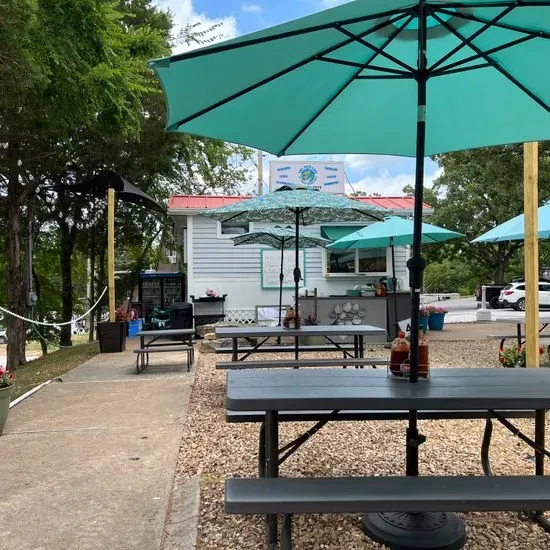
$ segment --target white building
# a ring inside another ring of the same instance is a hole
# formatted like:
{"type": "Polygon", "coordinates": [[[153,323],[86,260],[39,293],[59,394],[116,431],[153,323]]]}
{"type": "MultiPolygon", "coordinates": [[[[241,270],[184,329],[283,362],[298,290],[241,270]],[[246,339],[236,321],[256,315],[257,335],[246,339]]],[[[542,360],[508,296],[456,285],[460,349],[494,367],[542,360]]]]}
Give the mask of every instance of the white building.
{"type": "MultiPolygon", "coordinates": [[[[176,240],[183,250],[183,261],[187,275],[187,300],[191,296],[199,297],[204,295],[206,289],[212,289],[220,295],[226,295],[226,315],[231,320],[255,319],[255,305],[274,305],[278,303],[278,278],[281,252],[266,247],[256,246],[234,246],[230,237],[268,224],[236,222],[223,223],[201,216],[203,211],[233,203],[246,198],[237,196],[202,196],[176,195],[171,198],[168,210],[175,222],[176,240]]],[[[353,251],[329,251],[318,247],[302,251],[304,286],[311,290],[317,287],[319,296],[345,295],[347,290],[357,286],[375,282],[384,277],[391,278],[391,263],[390,248],[353,251]]],[[[386,208],[397,215],[412,216],[414,197],[361,197],[361,201],[386,208]]],[[[334,239],[365,226],[365,223],[349,224],[336,223],[308,226],[303,230],[334,239]]],[[[399,282],[398,288],[408,291],[408,272],[405,264],[409,256],[409,247],[399,247],[395,249],[396,261],[396,275],[399,282]]],[[[285,289],[283,295],[283,304],[292,303],[293,282],[291,273],[295,258],[290,252],[285,261],[285,289]]],[[[425,204],[424,215],[430,215],[433,210],[425,204]]]]}

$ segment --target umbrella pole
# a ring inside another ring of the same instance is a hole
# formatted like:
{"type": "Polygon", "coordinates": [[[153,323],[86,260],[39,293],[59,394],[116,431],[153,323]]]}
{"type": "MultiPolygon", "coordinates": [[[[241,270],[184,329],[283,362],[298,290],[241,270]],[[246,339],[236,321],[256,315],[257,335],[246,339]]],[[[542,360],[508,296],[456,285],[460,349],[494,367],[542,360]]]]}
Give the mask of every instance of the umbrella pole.
{"type": "MultiPolygon", "coordinates": [[[[299,262],[300,258],[299,253],[299,209],[296,209],[296,220],[295,218],[296,226],[295,228],[296,232],[295,257],[294,279],[295,285],[295,305],[296,309],[295,314],[296,324],[296,328],[300,328],[301,321],[299,315],[299,284],[301,277],[300,266],[299,262]]],[[[299,338],[297,335],[295,338],[295,359],[299,359],[299,338]]]]}
{"type": "Polygon", "coordinates": [[[283,289],[284,271],[283,273],[284,265],[284,238],[281,242],[281,257],[280,272],[279,279],[280,283],[279,294],[279,309],[278,322],[278,326],[281,326],[282,322],[281,321],[282,316],[281,312],[282,306],[282,293],[283,289]]]}
{"type": "Polygon", "coordinates": [[[392,236],[390,240],[391,245],[392,269],[392,275],[393,297],[394,321],[394,333],[395,331],[394,337],[398,336],[400,331],[398,322],[397,313],[397,295],[396,288],[397,284],[395,264],[394,245],[392,236]]]}

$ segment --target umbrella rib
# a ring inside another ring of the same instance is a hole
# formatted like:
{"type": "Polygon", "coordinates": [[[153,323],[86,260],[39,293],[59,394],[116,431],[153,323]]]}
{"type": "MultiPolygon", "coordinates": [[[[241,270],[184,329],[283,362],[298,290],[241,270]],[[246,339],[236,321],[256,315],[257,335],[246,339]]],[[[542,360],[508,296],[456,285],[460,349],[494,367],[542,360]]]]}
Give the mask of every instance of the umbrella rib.
{"type": "MultiPolygon", "coordinates": [[[[363,67],[354,72],[352,76],[337,90],[319,110],[292,138],[279,152],[277,156],[282,156],[325,111],[343,92],[359,75],[365,69],[377,58],[378,53],[373,53],[363,67]]],[[[409,14],[409,17],[400,26],[395,29],[382,46],[382,49],[386,48],[414,18],[414,16],[409,14]]]]}
{"type": "Polygon", "coordinates": [[[447,76],[452,74],[485,68],[491,67],[493,65],[489,62],[484,62],[486,63],[481,63],[476,65],[461,67],[456,68],[447,70],[447,69],[435,72],[431,75],[432,77],[447,76]]]}
{"type": "MultiPolygon", "coordinates": [[[[223,52],[269,42],[317,32],[334,28],[334,22],[309,27],[297,29],[278,34],[245,40],[236,43],[216,45],[192,51],[174,55],[169,57],[170,62],[175,62],[223,52]]],[[[339,21],[337,22],[342,25],[347,25],[385,18],[390,18],[396,15],[403,16],[409,13],[410,9],[400,8],[339,21]]]]}
{"type": "MultiPolygon", "coordinates": [[[[432,73],[433,76],[439,76],[446,73],[451,69],[485,57],[482,56],[487,56],[523,43],[534,39],[535,37],[531,35],[526,35],[522,37],[485,51],[481,54],[477,54],[456,62],[447,65],[432,73]]],[[[486,62],[491,65],[491,60],[486,62]]]]}
{"type": "Polygon", "coordinates": [[[369,68],[383,72],[404,76],[412,76],[412,74],[405,71],[379,66],[371,65],[365,66],[365,64],[360,63],[351,61],[331,58],[323,56],[324,57],[318,57],[320,61],[342,65],[358,68],[362,70],[369,68]]]}
{"type": "Polygon", "coordinates": [[[377,47],[371,44],[367,41],[353,33],[344,28],[340,24],[336,24],[336,29],[345,35],[349,37],[358,42],[364,46],[389,60],[402,67],[410,73],[415,71],[415,69],[406,63],[377,47]]]}
{"type": "MultiPolygon", "coordinates": [[[[271,82],[318,59],[352,43],[354,39],[347,39],[320,52],[318,52],[266,78],[232,94],[229,96],[182,119],[174,124],[173,126],[177,128],[234,100],[253,91],[258,88],[271,82]]],[[[361,37],[370,34],[395,22],[400,20],[409,14],[410,10],[404,13],[403,12],[393,19],[389,19],[381,23],[374,26],[363,33],[359,33],[361,37]]],[[[330,28],[336,29],[334,24],[330,28]]]]}
{"type": "MultiPolygon", "coordinates": [[[[428,69],[432,73],[435,69],[467,45],[486,31],[497,22],[513,10],[514,10],[517,4],[512,4],[492,19],[471,35],[463,42],[458,45],[442,57],[428,69]]],[[[432,14],[437,11],[437,9],[433,9],[432,14]]]]}
{"type": "MultiPolygon", "coordinates": [[[[499,28],[531,35],[539,38],[550,39],[550,33],[543,31],[531,29],[528,29],[505,23],[499,22],[495,22],[492,26],[499,28]]],[[[488,22],[487,20],[477,16],[458,11],[451,11],[445,9],[447,5],[444,7],[438,7],[437,12],[453,17],[457,17],[468,20],[484,24],[488,22]]],[[[546,6],[550,6],[550,2],[546,2],[538,4],[534,4],[526,2],[522,2],[516,6],[519,8],[524,7],[531,7],[534,5],[542,7],[546,6]]],[[[491,7],[503,7],[503,5],[492,5],[491,7]]],[[[480,6],[483,7],[488,7],[490,6],[480,6]]],[[[449,7],[455,7],[453,6],[449,5],[449,7]]],[[[436,17],[433,13],[432,16],[436,17]]]]}
{"type": "MultiPolygon", "coordinates": [[[[468,47],[475,51],[478,55],[484,59],[494,67],[499,72],[528,96],[548,112],[550,112],[550,106],[530,90],[505,69],[495,60],[475,45],[470,43],[468,47]]],[[[460,33],[441,18],[437,14],[433,14],[433,17],[442,25],[459,39],[464,41],[464,37],[460,33]]]]}

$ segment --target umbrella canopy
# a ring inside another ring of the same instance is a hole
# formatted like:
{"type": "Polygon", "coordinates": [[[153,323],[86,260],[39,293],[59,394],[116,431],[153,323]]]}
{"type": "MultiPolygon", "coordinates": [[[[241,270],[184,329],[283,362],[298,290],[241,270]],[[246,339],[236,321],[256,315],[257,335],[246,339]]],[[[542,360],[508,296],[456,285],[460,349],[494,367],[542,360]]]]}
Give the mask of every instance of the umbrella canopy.
{"type": "MultiPolygon", "coordinates": [[[[516,240],[524,240],[525,219],[523,213],[509,220],[474,239],[471,243],[481,243],[479,242],[494,243],[516,240]]],[[[538,209],[538,235],[539,239],[550,239],[550,203],[548,203],[538,209]]]]}
{"type": "MultiPolygon", "coordinates": [[[[328,248],[335,249],[376,248],[380,247],[403,246],[412,244],[413,238],[413,221],[395,216],[387,218],[382,222],[377,222],[348,235],[329,245],[328,248]]],[[[443,242],[455,238],[464,237],[463,234],[448,230],[431,224],[422,223],[422,243],[426,244],[443,242]]]]}
{"type": "Polygon", "coordinates": [[[422,18],[426,23],[425,70],[427,92],[425,155],[475,147],[548,138],[550,125],[550,72],[539,70],[550,57],[550,12],[548,2],[505,0],[420,1],[404,0],[359,0],[219,44],[150,62],[162,82],[168,105],[167,130],[185,132],[246,144],[275,154],[370,153],[416,156],[419,31],[422,18]]]}
{"type": "Polygon", "coordinates": [[[268,194],[240,201],[227,206],[205,211],[202,215],[222,221],[230,221],[236,219],[248,221],[259,221],[267,223],[286,223],[304,225],[324,222],[370,220],[381,220],[387,212],[385,209],[336,195],[308,189],[295,189],[285,187],[268,194]]]}
{"type": "Polygon", "coordinates": [[[320,246],[324,247],[332,243],[332,241],[311,233],[300,232],[299,237],[298,244],[296,244],[295,228],[277,228],[268,228],[258,229],[251,232],[236,236],[231,238],[235,245],[252,245],[254,244],[265,245],[275,249],[285,249],[298,247],[301,248],[307,248],[320,246]]]}

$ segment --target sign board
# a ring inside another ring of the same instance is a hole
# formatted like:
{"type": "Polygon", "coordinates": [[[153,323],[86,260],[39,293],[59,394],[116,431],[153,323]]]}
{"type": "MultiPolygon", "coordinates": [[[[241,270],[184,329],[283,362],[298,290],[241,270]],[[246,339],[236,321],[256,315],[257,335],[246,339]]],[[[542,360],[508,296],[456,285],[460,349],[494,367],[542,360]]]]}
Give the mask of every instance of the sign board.
{"type": "Polygon", "coordinates": [[[336,194],[344,194],[345,182],[344,162],[324,162],[316,161],[312,162],[302,161],[270,161],[270,192],[274,191],[282,186],[306,186],[314,189],[336,194]]]}
{"type": "MultiPolygon", "coordinates": [[[[261,283],[262,289],[279,289],[279,276],[281,269],[281,251],[272,249],[261,249],[261,283]]],[[[284,278],[283,283],[283,289],[294,289],[294,279],[293,272],[295,265],[295,249],[284,250],[283,271],[284,278]]],[[[300,287],[305,286],[305,250],[300,250],[300,267],[303,280],[300,283],[300,287]]]]}

